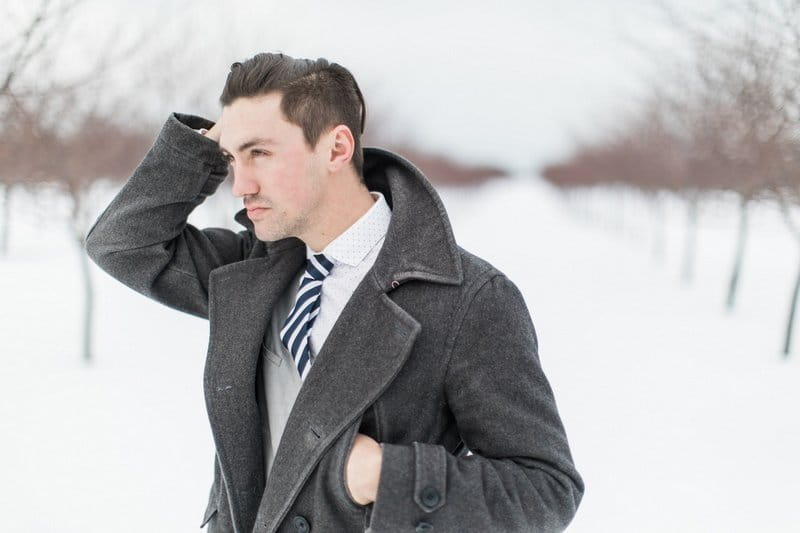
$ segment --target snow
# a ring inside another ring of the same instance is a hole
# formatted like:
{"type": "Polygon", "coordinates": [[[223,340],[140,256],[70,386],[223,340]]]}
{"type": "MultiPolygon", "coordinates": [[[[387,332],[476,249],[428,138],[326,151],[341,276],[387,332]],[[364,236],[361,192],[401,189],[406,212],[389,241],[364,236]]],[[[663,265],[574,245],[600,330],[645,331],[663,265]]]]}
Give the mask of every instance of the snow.
{"type": "MultiPolygon", "coordinates": [[[[501,268],[522,290],[537,329],[542,364],[553,387],[577,467],[586,481],[586,494],[569,532],[784,532],[800,530],[800,460],[800,422],[796,410],[800,403],[800,330],[790,359],[780,355],[791,290],[798,265],[798,250],[774,209],[764,204],[754,211],[737,307],[728,314],[723,305],[738,223],[735,198],[720,197],[701,211],[694,282],[688,286],[679,279],[685,215],[680,201],[667,200],[666,257],[660,264],[652,256],[653,209],[635,197],[600,191],[583,200],[567,202],[537,178],[519,176],[469,189],[439,188],[460,244],[501,268]]],[[[67,238],[66,206],[55,196],[14,193],[10,255],[0,259],[0,470],[4,479],[0,492],[3,531],[116,532],[136,531],[197,532],[212,481],[213,445],[205,408],[201,381],[208,334],[207,322],[159,305],[119,284],[92,264],[96,289],[94,363],[86,367],[79,357],[83,299],[78,248],[67,238]]],[[[219,225],[219,210],[238,207],[219,192],[191,216],[195,225],[219,225]]],[[[95,189],[92,204],[95,218],[113,196],[113,187],[95,189]]]]}

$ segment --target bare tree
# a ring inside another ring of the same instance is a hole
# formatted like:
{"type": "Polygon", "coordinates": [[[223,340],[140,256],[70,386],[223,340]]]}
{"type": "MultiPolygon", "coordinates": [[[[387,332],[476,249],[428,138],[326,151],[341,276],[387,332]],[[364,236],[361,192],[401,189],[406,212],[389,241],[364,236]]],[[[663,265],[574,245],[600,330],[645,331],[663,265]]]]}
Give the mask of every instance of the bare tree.
{"type": "MultiPolygon", "coordinates": [[[[779,204],[786,226],[800,245],[800,226],[793,212],[800,202],[800,163],[798,138],[800,115],[800,0],[772,0],[766,3],[743,0],[730,3],[721,19],[691,25],[670,12],[670,21],[692,46],[690,58],[679,61],[672,75],[654,81],[653,96],[645,100],[637,116],[625,122],[621,132],[600,144],[581,148],[571,159],[544,169],[544,177],[562,187],[580,187],[621,183],[641,191],[668,190],[685,198],[687,207],[687,230],[682,271],[684,280],[692,279],[699,201],[702,196],[719,193],[733,193],[738,197],[739,219],[737,240],[726,296],[726,308],[733,308],[742,271],[748,232],[748,214],[754,202],[773,197],[779,204]]],[[[789,355],[800,293],[800,274],[799,270],[791,294],[783,353],[789,355]]]]}
{"type": "Polygon", "coordinates": [[[19,143],[13,143],[11,127],[18,126],[11,118],[20,118],[25,112],[15,86],[19,80],[33,68],[35,63],[46,53],[51,42],[61,29],[55,22],[67,20],[77,2],[56,3],[51,0],[42,0],[36,5],[26,21],[18,26],[11,26],[10,21],[15,21],[25,16],[15,11],[10,4],[4,6],[4,19],[10,28],[3,32],[6,37],[0,46],[0,136],[3,140],[4,149],[0,149],[0,185],[2,185],[3,213],[0,231],[0,255],[6,255],[8,248],[11,218],[10,216],[12,188],[20,182],[20,176],[14,171],[13,164],[22,154],[19,150],[19,143]],[[17,150],[12,150],[11,146],[16,146],[17,150]]]}
{"type": "MultiPolygon", "coordinates": [[[[62,44],[59,39],[64,30],[79,12],[80,0],[43,0],[31,11],[25,11],[21,2],[14,5],[20,10],[14,14],[18,20],[26,20],[9,42],[13,45],[0,54],[0,177],[7,198],[12,187],[24,186],[35,192],[44,184],[62,191],[70,201],[69,232],[78,252],[85,296],[83,330],[83,359],[88,362],[92,359],[91,332],[93,309],[93,287],[83,240],[88,227],[90,214],[86,205],[87,194],[94,183],[101,180],[121,180],[128,176],[149,146],[153,129],[138,119],[130,105],[122,105],[128,95],[118,95],[116,102],[107,82],[112,72],[139,55],[131,51],[145,36],[134,41],[133,45],[103,47],[84,72],[63,80],[52,74],[52,65],[57,62],[62,44]],[[109,108],[123,119],[116,122],[111,119],[109,108]]],[[[9,221],[9,204],[7,200],[4,204],[3,249],[7,249],[9,221]]]]}

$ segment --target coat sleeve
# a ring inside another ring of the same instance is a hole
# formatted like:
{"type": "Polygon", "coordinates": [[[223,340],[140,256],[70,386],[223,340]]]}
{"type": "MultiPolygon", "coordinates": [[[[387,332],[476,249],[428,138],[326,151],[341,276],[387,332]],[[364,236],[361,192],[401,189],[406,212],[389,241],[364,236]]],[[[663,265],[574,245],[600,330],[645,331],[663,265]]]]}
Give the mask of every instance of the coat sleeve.
{"type": "Polygon", "coordinates": [[[194,128],[211,127],[212,123],[199,117],[173,113],[166,122],[151,148],[125,184],[89,230],[85,239],[85,247],[88,254],[97,265],[122,283],[143,294],[173,308],[207,319],[209,272],[215,268],[247,257],[254,238],[248,230],[237,232],[222,228],[199,229],[187,222],[189,214],[210,195],[214,193],[227,174],[227,165],[216,142],[197,133],[194,128]]]}
{"type": "Polygon", "coordinates": [[[565,530],[576,512],[584,491],[583,481],[575,468],[551,388],[540,366],[536,333],[523,297],[515,285],[503,273],[495,273],[476,291],[455,333],[445,382],[446,396],[463,440],[474,455],[456,457],[440,445],[416,442],[410,445],[382,443],[383,461],[377,496],[372,509],[369,532],[374,533],[414,531],[463,532],[552,532],[565,530]]]}

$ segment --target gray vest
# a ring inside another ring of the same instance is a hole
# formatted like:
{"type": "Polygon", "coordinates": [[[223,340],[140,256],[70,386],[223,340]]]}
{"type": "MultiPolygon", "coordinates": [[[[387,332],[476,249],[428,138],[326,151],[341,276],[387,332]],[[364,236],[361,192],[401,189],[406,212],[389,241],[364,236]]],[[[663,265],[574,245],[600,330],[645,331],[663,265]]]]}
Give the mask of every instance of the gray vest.
{"type": "Polygon", "coordinates": [[[302,383],[291,354],[280,340],[280,332],[286,319],[294,304],[300,281],[305,271],[301,268],[275,306],[261,346],[261,354],[259,363],[260,373],[257,377],[257,396],[262,418],[264,462],[268,478],[272,463],[286,423],[302,383]]]}

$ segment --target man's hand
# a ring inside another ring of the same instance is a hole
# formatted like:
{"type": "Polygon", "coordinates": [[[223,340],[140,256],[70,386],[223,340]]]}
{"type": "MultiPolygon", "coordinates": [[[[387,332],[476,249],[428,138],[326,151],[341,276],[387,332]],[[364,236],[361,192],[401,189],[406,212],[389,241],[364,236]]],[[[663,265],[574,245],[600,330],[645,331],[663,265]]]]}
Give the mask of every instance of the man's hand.
{"type": "Polygon", "coordinates": [[[203,133],[206,137],[212,138],[215,142],[219,143],[220,137],[220,120],[216,120],[218,121],[213,125],[211,129],[208,130],[203,133]]]}
{"type": "Polygon", "coordinates": [[[345,481],[352,498],[356,502],[362,505],[366,505],[375,501],[379,482],[382,462],[382,449],[379,443],[367,435],[359,433],[356,436],[348,458],[347,457],[345,481]]]}

